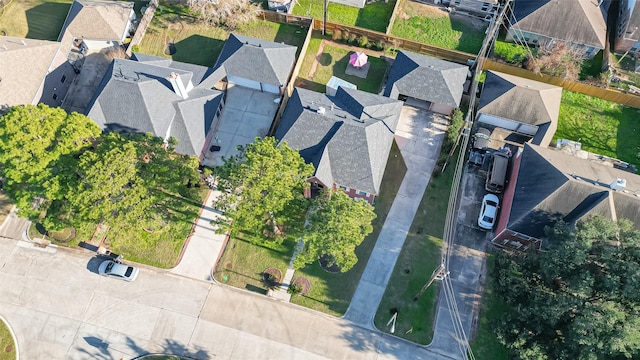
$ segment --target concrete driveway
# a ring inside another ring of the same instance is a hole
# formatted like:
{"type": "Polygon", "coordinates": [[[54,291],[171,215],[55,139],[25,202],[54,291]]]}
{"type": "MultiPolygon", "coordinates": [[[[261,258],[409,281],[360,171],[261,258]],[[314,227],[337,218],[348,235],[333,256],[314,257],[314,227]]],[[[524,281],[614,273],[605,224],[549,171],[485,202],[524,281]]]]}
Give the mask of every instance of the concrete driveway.
{"type": "Polygon", "coordinates": [[[214,132],[211,144],[221,146],[220,151],[212,152],[207,149],[203,163],[208,166],[217,166],[222,164],[222,157],[227,158],[236,154],[238,145],[245,145],[253,142],[256,137],[266,137],[279,106],[273,101],[280,96],[230,84],[226,91],[226,98],[221,117],[214,132]]]}
{"type": "Polygon", "coordinates": [[[249,292],[174,275],[165,271],[142,268],[137,280],[132,283],[101,277],[93,272],[100,261],[92,258],[92,252],[60,250],[54,254],[16,246],[16,241],[2,238],[0,242],[0,311],[16,334],[21,359],[126,359],[149,353],[168,353],[204,359],[446,359],[429,353],[421,347],[356,326],[349,322],[249,292]]]}
{"type": "Polygon", "coordinates": [[[22,235],[27,229],[30,225],[30,223],[27,219],[18,217],[15,212],[15,207],[11,209],[11,210],[4,223],[0,224],[0,237],[10,238],[11,239],[18,240],[22,238],[22,235]]]}
{"type": "Polygon", "coordinates": [[[373,320],[416,212],[419,206],[437,160],[444,137],[448,122],[443,116],[423,109],[404,105],[402,111],[400,121],[395,134],[395,138],[407,167],[406,173],[379,235],[378,239],[344,318],[364,327],[374,329],[373,320]]]}
{"type": "MultiPolygon", "coordinates": [[[[477,224],[478,215],[480,211],[482,198],[486,192],[484,186],[486,175],[476,167],[465,164],[465,170],[462,177],[462,181],[454,242],[452,252],[449,261],[449,274],[460,316],[465,333],[470,340],[476,326],[483,291],[482,287],[486,273],[485,263],[486,251],[493,233],[479,228],[477,224]]],[[[448,308],[444,291],[440,291],[436,321],[434,332],[434,337],[429,349],[456,359],[462,359],[452,322],[452,315],[448,308]]]]}

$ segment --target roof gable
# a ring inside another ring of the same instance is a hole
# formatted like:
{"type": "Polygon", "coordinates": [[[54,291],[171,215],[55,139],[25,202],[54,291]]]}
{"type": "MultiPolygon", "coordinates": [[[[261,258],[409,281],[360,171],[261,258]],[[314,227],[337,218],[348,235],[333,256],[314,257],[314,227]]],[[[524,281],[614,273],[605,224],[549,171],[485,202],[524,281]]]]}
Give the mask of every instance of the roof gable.
{"type": "Polygon", "coordinates": [[[600,48],[604,48],[606,39],[606,16],[605,9],[592,0],[515,0],[513,7],[514,19],[512,28],[543,35],[549,37],[600,48]]]}
{"type": "Polygon", "coordinates": [[[25,104],[31,104],[39,100],[38,96],[45,77],[53,67],[60,43],[50,41],[18,38],[5,36],[0,36],[0,109],[4,106],[9,106],[25,104]]]}
{"type": "Polygon", "coordinates": [[[459,107],[468,70],[467,66],[445,61],[422,55],[404,51],[398,51],[396,58],[392,66],[384,94],[388,97],[396,98],[399,94],[452,107],[459,107]]]}

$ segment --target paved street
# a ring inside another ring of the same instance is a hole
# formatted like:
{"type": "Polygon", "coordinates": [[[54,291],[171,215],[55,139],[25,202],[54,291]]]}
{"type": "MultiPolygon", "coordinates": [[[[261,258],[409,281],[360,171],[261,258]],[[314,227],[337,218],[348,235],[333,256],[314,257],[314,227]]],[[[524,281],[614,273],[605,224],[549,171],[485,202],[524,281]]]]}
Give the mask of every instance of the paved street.
{"type": "Polygon", "coordinates": [[[17,335],[19,351],[22,359],[126,359],[150,352],[166,352],[204,359],[444,359],[429,353],[421,347],[356,326],[349,322],[248,292],[172,274],[166,271],[142,268],[138,279],[132,283],[101,277],[94,272],[98,263],[92,253],[60,250],[53,254],[17,246],[14,240],[0,238],[0,313],[7,319],[17,335]]]}
{"type": "Polygon", "coordinates": [[[405,175],[379,236],[346,314],[344,318],[362,326],[373,329],[373,320],[413,220],[427,186],[437,159],[446,129],[447,123],[443,116],[421,109],[404,105],[395,138],[407,167],[405,175]]]}

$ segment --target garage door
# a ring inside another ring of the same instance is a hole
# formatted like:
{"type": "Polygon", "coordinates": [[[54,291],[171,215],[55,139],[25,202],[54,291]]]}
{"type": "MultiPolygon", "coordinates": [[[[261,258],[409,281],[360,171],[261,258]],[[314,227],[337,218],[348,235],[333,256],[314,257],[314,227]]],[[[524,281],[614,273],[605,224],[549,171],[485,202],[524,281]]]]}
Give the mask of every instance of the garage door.
{"type": "Polygon", "coordinates": [[[237,85],[253,89],[260,91],[262,91],[261,86],[259,82],[234,76],[228,76],[227,78],[228,82],[237,85]]]}

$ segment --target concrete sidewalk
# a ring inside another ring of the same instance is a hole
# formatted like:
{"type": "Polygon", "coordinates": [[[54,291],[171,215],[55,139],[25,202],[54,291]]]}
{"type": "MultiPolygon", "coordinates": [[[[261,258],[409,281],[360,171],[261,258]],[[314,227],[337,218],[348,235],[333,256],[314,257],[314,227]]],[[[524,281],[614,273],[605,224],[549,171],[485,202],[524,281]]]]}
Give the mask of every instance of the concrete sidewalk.
{"type": "Polygon", "coordinates": [[[402,183],[387,217],[352,300],[344,318],[363,327],[374,329],[373,320],[417,210],[427,186],[440,151],[447,125],[447,121],[443,116],[421,109],[404,105],[395,138],[404,159],[407,169],[402,183]]]}
{"type": "Polygon", "coordinates": [[[212,281],[212,273],[221,255],[227,240],[227,234],[216,234],[214,225],[210,222],[221,216],[219,212],[211,207],[214,199],[220,195],[220,191],[216,190],[211,190],[201,210],[199,218],[196,220],[195,229],[189,240],[179,264],[174,268],[170,270],[170,272],[196,279],[212,281]]]}

